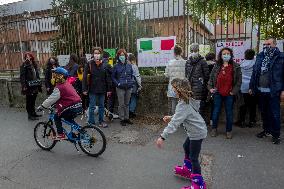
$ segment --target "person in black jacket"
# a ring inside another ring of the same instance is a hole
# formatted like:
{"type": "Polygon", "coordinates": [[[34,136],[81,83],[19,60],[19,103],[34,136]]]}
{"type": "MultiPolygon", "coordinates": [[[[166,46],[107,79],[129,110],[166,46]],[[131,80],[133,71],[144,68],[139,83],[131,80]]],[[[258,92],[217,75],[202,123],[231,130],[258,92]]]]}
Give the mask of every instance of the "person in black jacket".
{"type": "Polygon", "coordinates": [[[42,92],[40,76],[39,74],[38,67],[34,59],[34,57],[31,52],[27,52],[24,56],[24,61],[20,68],[20,78],[22,90],[22,94],[27,96],[26,97],[26,110],[28,114],[28,119],[31,120],[37,120],[40,115],[35,114],[35,103],[38,92],[42,92]]]}
{"type": "Polygon", "coordinates": [[[51,95],[53,91],[54,87],[55,86],[51,83],[52,75],[52,69],[59,67],[58,59],[55,57],[50,57],[47,62],[46,66],[45,75],[45,84],[47,95],[51,95]]]}
{"type": "Polygon", "coordinates": [[[203,118],[205,119],[205,112],[207,95],[208,95],[207,85],[209,78],[209,68],[207,63],[203,57],[199,54],[199,46],[196,42],[190,46],[191,55],[187,61],[186,64],[185,69],[185,73],[186,77],[189,81],[192,89],[193,94],[193,98],[197,100],[200,100],[200,107],[199,111],[203,118]]]}
{"type": "Polygon", "coordinates": [[[91,124],[95,124],[95,120],[94,111],[96,106],[96,102],[98,102],[99,106],[99,126],[102,127],[107,127],[107,125],[104,120],[104,112],[105,106],[104,108],[105,95],[107,92],[107,96],[111,95],[111,92],[109,92],[111,88],[111,77],[109,74],[107,70],[107,65],[102,64],[102,50],[100,47],[97,47],[93,48],[93,59],[89,61],[87,65],[85,66],[83,78],[83,95],[87,95],[89,91],[89,110],[88,123],[91,124]]]}

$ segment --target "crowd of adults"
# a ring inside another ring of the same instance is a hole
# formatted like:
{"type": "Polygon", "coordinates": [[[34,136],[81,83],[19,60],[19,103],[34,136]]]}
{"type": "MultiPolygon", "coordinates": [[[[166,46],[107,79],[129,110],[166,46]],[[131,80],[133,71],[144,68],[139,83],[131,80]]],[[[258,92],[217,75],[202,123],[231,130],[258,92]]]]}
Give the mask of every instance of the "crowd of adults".
{"type": "MultiPolygon", "coordinates": [[[[123,49],[118,50],[115,60],[116,64],[112,67],[109,63],[109,54],[104,52],[99,46],[92,49],[92,57],[88,62],[85,54],[82,50],[79,58],[76,54],[72,53],[70,56],[69,63],[63,67],[69,72],[68,82],[69,82],[73,85],[82,100],[82,105],[84,112],[88,112],[88,118],[87,122],[91,125],[97,125],[101,127],[108,127],[108,126],[104,119],[106,108],[108,112],[113,113],[116,96],[117,94],[119,118],[121,119],[121,125],[133,124],[130,118],[136,117],[136,109],[139,91],[142,89],[141,83],[141,79],[138,68],[136,64],[136,57],[133,55],[128,53],[123,49]],[[95,110],[98,106],[98,120],[95,120],[95,110]]],[[[27,52],[24,57],[24,61],[20,69],[20,77],[22,88],[22,94],[26,95],[26,108],[29,120],[36,120],[41,116],[35,113],[35,103],[38,92],[42,92],[42,86],[40,78],[39,69],[32,54],[32,53],[27,52]]],[[[52,94],[54,88],[53,69],[59,67],[59,63],[57,57],[50,57],[45,66],[45,84],[47,95],[52,94]]]]}
{"type": "MultiPolygon", "coordinates": [[[[264,43],[263,50],[255,58],[255,51],[251,49],[246,50],[244,55],[245,59],[239,64],[234,61],[234,55],[232,49],[228,48],[222,48],[217,56],[212,52],[203,57],[199,54],[199,44],[192,44],[190,48],[191,54],[185,61],[181,56],[182,52],[182,48],[177,45],[174,49],[175,59],[170,61],[165,72],[165,76],[168,77],[170,82],[175,78],[186,79],[190,82],[193,96],[196,100],[200,100],[200,104],[199,111],[202,116],[211,126],[211,136],[215,138],[218,134],[218,121],[222,106],[224,103],[226,115],[226,139],[232,139],[233,120],[234,120],[233,112],[234,106],[239,103],[238,113],[238,120],[235,122],[241,127],[254,127],[256,124],[256,108],[258,104],[263,126],[263,130],[255,136],[262,138],[272,136],[272,140],[273,144],[280,144],[280,132],[281,124],[280,107],[281,99],[284,100],[284,53],[280,52],[276,45],[276,39],[272,38],[268,38],[264,43]],[[205,113],[206,107],[211,107],[210,120],[207,120],[205,113]],[[248,116],[248,121],[245,120],[248,116]],[[247,117],[247,111],[249,114],[247,117]]],[[[169,99],[169,113],[173,115],[178,100],[170,84],[169,85],[167,95],[169,99]]]]}
{"type": "MultiPolygon", "coordinates": [[[[165,70],[165,76],[169,78],[169,84],[167,94],[169,101],[169,111],[170,115],[174,114],[178,100],[170,84],[174,78],[187,79],[190,83],[194,100],[199,100],[199,111],[202,116],[211,126],[211,136],[215,138],[218,134],[218,121],[223,102],[225,106],[226,118],[226,139],[232,139],[234,101],[238,100],[241,105],[238,112],[239,118],[236,123],[241,127],[254,127],[256,124],[256,108],[258,104],[261,115],[263,127],[263,131],[256,135],[260,138],[266,137],[271,135],[273,144],[280,144],[280,127],[281,123],[280,108],[281,99],[284,100],[284,55],[276,46],[276,40],[273,38],[268,38],[264,44],[263,51],[255,56],[254,50],[250,49],[246,50],[244,55],[245,59],[241,64],[234,62],[234,55],[232,49],[228,48],[223,48],[217,56],[213,53],[206,54],[205,58],[199,54],[199,44],[192,44],[190,48],[191,53],[187,60],[183,59],[182,54],[182,48],[177,45],[174,49],[174,53],[175,59],[171,60],[165,70]],[[210,119],[207,120],[206,111],[207,107],[211,107],[210,119]],[[246,117],[250,118],[246,123],[246,117]]],[[[129,119],[135,116],[136,107],[139,92],[142,88],[140,74],[136,63],[136,59],[134,55],[128,53],[123,49],[118,50],[115,59],[113,68],[109,63],[109,55],[103,51],[99,46],[92,49],[92,58],[88,62],[85,54],[82,50],[79,59],[76,54],[71,54],[69,62],[64,68],[69,72],[70,80],[81,97],[84,111],[89,107],[88,116],[88,124],[96,124],[101,127],[107,127],[104,117],[106,108],[113,113],[116,96],[118,100],[118,111],[122,127],[133,122],[129,119]],[[98,104],[98,119],[96,122],[94,112],[96,108],[98,104]]],[[[34,57],[31,53],[26,53],[24,57],[25,60],[20,69],[20,73],[22,88],[22,92],[26,97],[26,108],[29,120],[37,120],[40,115],[37,115],[35,111],[35,102],[38,92],[42,92],[38,66],[35,62],[34,57]]],[[[48,96],[52,93],[54,85],[52,77],[52,70],[60,65],[56,57],[49,58],[45,67],[45,85],[48,96]]]]}

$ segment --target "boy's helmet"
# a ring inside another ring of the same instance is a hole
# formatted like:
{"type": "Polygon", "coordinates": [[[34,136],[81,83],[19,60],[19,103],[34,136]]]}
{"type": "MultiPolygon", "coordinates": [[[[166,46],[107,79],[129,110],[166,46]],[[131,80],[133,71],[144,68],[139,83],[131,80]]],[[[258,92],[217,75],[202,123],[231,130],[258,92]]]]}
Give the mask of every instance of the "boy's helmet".
{"type": "Polygon", "coordinates": [[[52,70],[54,73],[60,74],[66,77],[68,77],[68,75],[69,75],[67,70],[62,67],[58,67],[52,70]]]}

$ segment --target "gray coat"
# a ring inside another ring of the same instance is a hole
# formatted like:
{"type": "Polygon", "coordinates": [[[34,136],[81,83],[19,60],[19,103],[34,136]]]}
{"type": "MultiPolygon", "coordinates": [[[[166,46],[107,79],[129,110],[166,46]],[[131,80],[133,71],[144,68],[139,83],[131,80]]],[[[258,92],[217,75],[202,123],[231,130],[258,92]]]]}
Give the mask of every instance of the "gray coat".
{"type": "Polygon", "coordinates": [[[190,99],[189,104],[186,104],[186,102],[182,100],[179,101],[176,107],[176,109],[175,113],[172,118],[167,127],[166,127],[161,135],[163,138],[167,138],[168,134],[173,133],[174,133],[181,124],[184,126],[188,136],[191,140],[198,140],[206,138],[207,134],[207,128],[206,124],[204,120],[201,116],[198,111],[200,102],[198,100],[190,99]]]}
{"type": "Polygon", "coordinates": [[[199,100],[205,100],[207,97],[208,92],[207,88],[207,84],[209,79],[209,68],[207,63],[204,59],[203,57],[199,56],[199,57],[194,59],[191,57],[187,60],[185,68],[185,73],[186,77],[189,81],[191,85],[191,87],[193,94],[193,98],[199,100]]]}
{"type": "MultiPolygon", "coordinates": [[[[233,87],[232,92],[235,96],[239,91],[241,86],[242,80],[242,75],[240,65],[234,62],[233,63],[233,87]]],[[[215,65],[211,73],[209,82],[208,83],[208,89],[216,89],[216,84],[218,75],[222,66],[219,64],[215,64],[215,65]]]]}

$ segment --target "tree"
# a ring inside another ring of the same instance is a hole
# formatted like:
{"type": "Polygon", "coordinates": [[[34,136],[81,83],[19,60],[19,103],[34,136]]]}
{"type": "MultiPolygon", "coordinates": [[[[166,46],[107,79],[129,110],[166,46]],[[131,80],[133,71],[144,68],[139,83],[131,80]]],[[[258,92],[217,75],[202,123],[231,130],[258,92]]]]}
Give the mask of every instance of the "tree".
{"type": "Polygon", "coordinates": [[[260,28],[258,35],[258,39],[264,38],[270,35],[277,38],[284,38],[284,0],[206,0],[201,1],[197,0],[188,0],[188,8],[192,14],[195,19],[200,18],[205,12],[211,19],[212,23],[218,17],[222,19],[224,15],[231,23],[233,20],[237,20],[240,22],[244,21],[249,18],[253,20],[260,28]]]}
{"type": "Polygon", "coordinates": [[[136,16],[136,7],[126,2],[126,0],[103,0],[105,1],[97,0],[54,0],[52,3],[52,12],[55,19],[55,23],[59,28],[59,33],[53,41],[52,45],[54,54],[68,54],[72,52],[78,53],[82,49],[90,53],[92,46],[99,46],[103,48],[126,48],[129,52],[134,52],[136,45],[136,40],[137,36],[144,36],[146,33],[136,16]]]}

